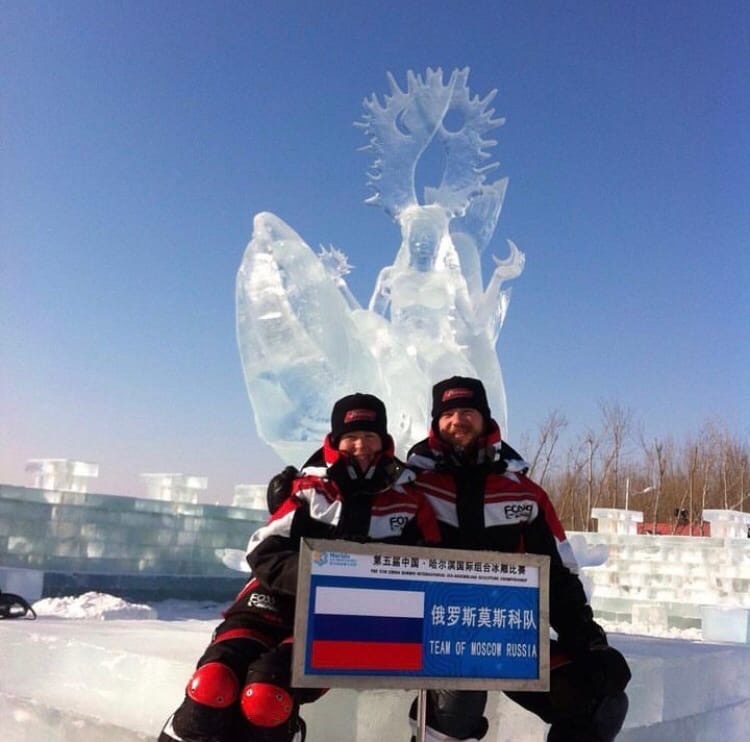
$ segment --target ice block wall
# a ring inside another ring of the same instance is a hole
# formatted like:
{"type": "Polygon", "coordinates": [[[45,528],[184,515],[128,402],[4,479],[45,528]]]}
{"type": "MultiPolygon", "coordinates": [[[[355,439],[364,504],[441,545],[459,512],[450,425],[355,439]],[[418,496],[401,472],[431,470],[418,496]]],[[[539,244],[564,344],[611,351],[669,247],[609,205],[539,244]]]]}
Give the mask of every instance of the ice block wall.
{"type": "Polygon", "coordinates": [[[641,512],[607,509],[594,509],[591,514],[598,522],[597,533],[574,534],[584,538],[588,548],[607,549],[607,558],[603,564],[583,569],[591,583],[593,595],[591,602],[597,616],[609,620],[652,624],[652,628],[704,628],[724,624],[724,629],[705,638],[745,642],[749,640],[747,631],[729,630],[731,621],[747,627],[750,608],[750,538],[746,536],[750,514],[733,511],[704,511],[703,518],[711,524],[711,537],[688,536],[636,535],[636,525],[644,519],[641,512]]]}
{"type": "Polygon", "coordinates": [[[226,567],[221,559],[224,549],[244,549],[250,534],[265,520],[268,514],[256,509],[165,501],[110,495],[48,490],[0,485],[0,567],[36,570],[44,574],[43,595],[78,594],[93,589],[133,599],[155,599],[171,597],[227,600],[247,576],[226,567]]]}

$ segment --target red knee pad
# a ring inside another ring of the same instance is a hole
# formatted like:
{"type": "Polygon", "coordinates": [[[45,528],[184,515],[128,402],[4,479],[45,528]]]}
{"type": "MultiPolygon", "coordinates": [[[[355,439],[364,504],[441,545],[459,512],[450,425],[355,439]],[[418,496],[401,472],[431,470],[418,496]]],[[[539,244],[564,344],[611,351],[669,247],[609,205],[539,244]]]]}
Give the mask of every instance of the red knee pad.
{"type": "Polygon", "coordinates": [[[235,675],[230,668],[220,662],[210,662],[196,669],[186,688],[187,696],[197,703],[214,708],[226,708],[232,705],[237,699],[239,695],[239,683],[235,675]]]}
{"type": "Polygon", "coordinates": [[[287,721],[292,714],[294,707],[294,701],[287,690],[272,683],[254,682],[244,688],[240,702],[242,711],[247,720],[256,726],[263,727],[275,727],[287,721]]]}

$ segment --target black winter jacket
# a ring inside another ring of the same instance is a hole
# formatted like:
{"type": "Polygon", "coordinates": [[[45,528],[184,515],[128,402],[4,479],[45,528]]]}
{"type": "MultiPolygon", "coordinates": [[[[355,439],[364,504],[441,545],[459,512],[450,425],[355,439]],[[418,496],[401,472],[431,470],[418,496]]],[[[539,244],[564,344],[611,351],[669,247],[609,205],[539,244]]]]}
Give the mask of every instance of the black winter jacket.
{"type": "Polygon", "coordinates": [[[601,629],[593,622],[591,610],[577,572],[577,563],[562,526],[546,492],[526,476],[528,466],[513,448],[502,442],[497,424],[492,421],[487,434],[470,460],[460,458],[432,431],[427,439],[415,445],[409,453],[405,470],[399,480],[399,485],[409,484],[426,495],[432,506],[439,523],[442,547],[546,555],[550,557],[550,624],[557,632],[562,646],[574,650],[602,637],[601,629]]]}
{"type": "Polygon", "coordinates": [[[293,596],[296,592],[300,538],[344,539],[354,541],[375,541],[415,545],[438,542],[440,534],[436,519],[424,494],[410,489],[393,490],[390,486],[395,477],[398,463],[393,456],[393,445],[390,438],[379,460],[363,475],[349,458],[332,447],[327,437],[323,449],[308,462],[299,478],[294,480],[290,497],[272,516],[266,525],[256,531],[249,541],[247,558],[254,576],[263,588],[284,596],[293,596]]]}

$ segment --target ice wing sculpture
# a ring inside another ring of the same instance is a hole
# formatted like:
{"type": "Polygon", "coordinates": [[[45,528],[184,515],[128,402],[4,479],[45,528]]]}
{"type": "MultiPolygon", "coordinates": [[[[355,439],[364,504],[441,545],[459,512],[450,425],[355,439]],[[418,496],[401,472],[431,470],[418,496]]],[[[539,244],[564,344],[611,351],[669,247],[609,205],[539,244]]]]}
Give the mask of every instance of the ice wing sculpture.
{"type": "Polygon", "coordinates": [[[481,255],[495,231],[508,181],[487,182],[487,175],[498,165],[489,161],[488,150],[496,144],[485,135],[503,123],[489,106],[496,91],[481,99],[470,95],[467,83],[469,69],[454,70],[446,84],[441,70],[427,70],[424,77],[408,72],[405,92],[389,74],[390,92],[381,104],[374,95],[365,101],[361,126],[370,140],[365,149],[375,154],[367,182],[374,192],[366,202],[383,208],[401,227],[402,240],[392,264],[381,269],[367,308],[361,307],[343,278],[350,269],[346,256],[336,248],[324,249],[317,256],[289,226],[270,212],[255,216],[253,234],[237,275],[237,334],[244,374],[259,434],[285,462],[300,464],[322,440],[334,400],[350,391],[367,391],[381,396],[386,403],[399,455],[427,432],[431,385],[452,374],[476,376],[484,380],[494,414],[504,431],[507,427],[506,399],[496,346],[511,296],[504,283],[522,273],[524,256],[511,241],[508,258],[495,260],[495,269],[486,287],[482,280],[481,255]],[[417,195],[415,177],[418,162],[430,146],[442,147],[446,161],[440,180],[417,195]]]}
{"type": "Polygon", "coordinates": [[[329,427],[330,412],[336,398],[355,391],[367,391],[394,402],[404,393],[412,395],[402,405],[390,405],[391,428],[396,439],[408,442],[422,433],[427,391],[419,378],[415,364],[392,338],[385,320],[358,307],[341,274],[341,258],[325,253],[318,257],[293,229],[269,212],[255,215],[253,234],[238,272],[236,286],[237,336],[247,391],[252,403],[258,435],[270,445],[283,461],[300,465],[320,444],[329,427]]]}
{"type": "Polygon", "coordinates": [[[349,308],[320,261],[294,230],[273,214],[261,213],[254,217],[253,235],[237,275],[237,330],[240,352],[247,388],[253,407],[259,435],[273,447],[284,461],[299,462],[308,456],[325,434],[331,406],[352,370],[352,363],[364,350],[352,328],[349,308]]]}

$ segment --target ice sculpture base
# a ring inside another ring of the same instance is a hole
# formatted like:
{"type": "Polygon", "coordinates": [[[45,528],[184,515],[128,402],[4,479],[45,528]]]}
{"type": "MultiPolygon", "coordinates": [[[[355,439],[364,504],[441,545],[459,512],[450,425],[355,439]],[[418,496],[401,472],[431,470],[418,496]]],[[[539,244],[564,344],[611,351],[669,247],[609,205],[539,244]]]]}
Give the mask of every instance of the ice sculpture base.
{"type": "MultiPolygon", "coordinates": [[[[3,740],[9,742],[74,739],[79,742],[154,740],[156,730],[180,699],[185,683],[216,622],[201,620],[89,621],[41,618],[35,622],[21,620],[0,622],[0,643],[3,647],[3,679],[0,695],[3,740]],[[31,667],[46,667],[45,673],[27,671],[31,667]]],[[[611,634],[611,642],[626,654],[634,674],[629,690],[631,709],[618,742],[648,742],[679,737],[686,739],[718,739],[739,742],[750,724],[750,646],[712,644],[611,634]]],[[[401,691],[373,691],[362,693],[336,689],[319,701],[302,709],[309,726],[308,742],[376,742],[407,739],[405,717],[413,694],[401,691]]],[[[491,694],[487,711],[493,731],[486,738],[487,742],[543,742],[547,727],[499,694],[491,694]]]]}

